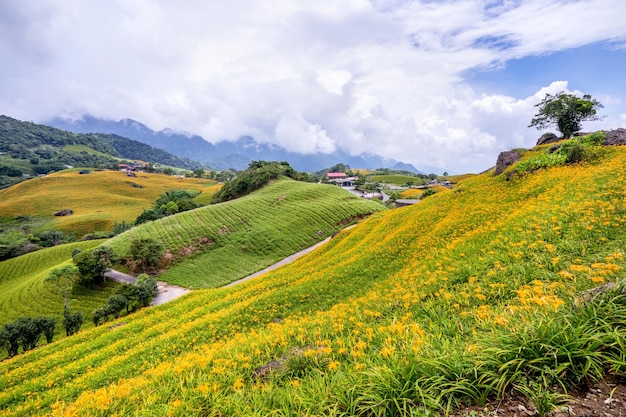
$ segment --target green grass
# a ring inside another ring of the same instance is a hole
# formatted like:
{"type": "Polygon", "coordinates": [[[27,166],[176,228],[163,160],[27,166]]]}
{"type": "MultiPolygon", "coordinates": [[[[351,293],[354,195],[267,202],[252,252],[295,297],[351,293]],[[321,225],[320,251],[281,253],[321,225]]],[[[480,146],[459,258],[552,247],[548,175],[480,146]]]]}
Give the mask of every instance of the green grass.
{"type": "Polygon", "coordinates": [[[127,254],[132,238],[152,238],[162,243],[168,252],[181,260],[160,276],[161,280],[192,288],[219,287],[262,269],[298,251],[309,247],[331,235],[357,219],[384,208],[379,204],[356,197],[338,187],[281,179],[248,196],[224,203],[205,207],[166,218],[140,226],[106,243],[120,254],[127,254]]]}
{"type": "MultiPolygon", "coordinates": [[[[63,301],[62,297],[53,286],[44,282],[45,278],[50,270],[71,260],[72,251],[76,249],[84,250],[99,245],[103,241],[90,241],[56,246],[41,250],[15,258],[0,262],[0,325],[20,317],[43,316],[55,316],[57,320],[57,334],[62,335],[62,321],[63,301]]],[[[86,318],[90,317],[92,310],[102,305],[111,293],[113,287],[107,287],[93,290],[79,289],[72,294],[71,307],[75,310],[82,311],[86,318]]],[[[89,327],[91,323],[86,320],[85,327],[89,327]]]]}
{"type": "Polygon", "coordinates": [[[87,146],[83,145],[67,145],[62,148],[65,151],[69,151],[78,153],[83,152],[85,152],[92,155],[96,155],[108,158],[111,158],[116,159],[121,161],[123,159],[121,158],[117,158],[105,153],[98,151],[95,150],[87,146]]]}
{"type": "Polygon", "coordinates": [[[74,235],[78,238],[90,233],[112,231],[115,224],[124,221],[132,223],[143,210],[152,208],[155,200],[168,190],[187,189],[202,191],[201,198],[205,200],[221,187],[216,182],[204,179],[183,178],[147,173],[138,173],[136,177],[128,177],[125,172],[115,171],[93,171],[89,174],[79,175],[76,169],[64,171],[39,178],[29,180],[0,191],[0,222],[12,220],[17,216],[26,215],[43,220],[37,231],[56,229],[74,235]],[[70,209],[75,212],[70,216],[54,217],[55,212],[63,209],[70,209]]]}
{"type": "Polygon", "coordinates": [[[368,177],[368,181],[373,181],[391,184],[400,186],[405,185],[409,182],[417,183],[421,183],[422,180],[418,177],[414,176],[394,174],[388,175],[372,175],[368,177]]]}
{"type": "Polygon", "coordinates": [[[562,400],[554,386],[570,389],[608,374],[626,377],[626,297],[617,291],[593,297],[580,294],[598,285],[620,283],[626,264],[626,210],[623,185],[626,180],[626,148],[609,148],[598,162],[553,167],[510,179],[485,174],[464,180],[461,192],[441,191],[415,206],[376,213],[350,230],[343,231],[319,249],[289,265],[232,288],[195,291],[172,303],[144,310],[118,321],[119,328],[94,328],[0,363],[0,407],[4,415],[110,415],[349,416],[442,415],[466,403],[479,405],[515,393],[535,400],[538,414],[548,413],[562,400]],[[284,363],[262,376],[257,375],[270,363],[284,363]]]}

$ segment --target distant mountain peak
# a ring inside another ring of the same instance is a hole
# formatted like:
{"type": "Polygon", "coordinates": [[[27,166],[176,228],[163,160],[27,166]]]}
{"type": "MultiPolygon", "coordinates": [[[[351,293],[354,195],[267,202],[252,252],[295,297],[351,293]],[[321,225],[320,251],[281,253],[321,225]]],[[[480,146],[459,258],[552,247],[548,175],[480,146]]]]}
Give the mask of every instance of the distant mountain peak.
{"type": "Polygon", "coordinates": [[[183,130],[174,129],[170,128],[165,128],[160,131],[157,133],[161,133],[165,135],[172,136],[179,135],[184,136],[188,138],[193,138],[191,137],[198,136],[183,130]]]}
{"type": "Polygon", "coordinates": [[[354,168],[374,169],[379,168],[394,168],[398,164],[405,170],[417,173],[423,173],[412,165],[371,153],[363,153],[359,155],[351,155],[348,151],[340,149],[332,153],[318,153],[303,154],[290,151],[279,145],[261,142],[250,136],[242,136],[233,141],[210,142],[200,136],[181,130],[166,128],[158,132],[135,120],[126,118],[116,122],[85,115],[82,119],[74,121],[57,118],[48,123],[55,127],[78,133],[110,133],[133,139],[163,150],[180,157],[190,158],[204,163],[216,169],[224,169],[233,168],[239,170],[246,169],[252,160],[286,161],[298,171],[315,172],[342,162],[354,168]]]}

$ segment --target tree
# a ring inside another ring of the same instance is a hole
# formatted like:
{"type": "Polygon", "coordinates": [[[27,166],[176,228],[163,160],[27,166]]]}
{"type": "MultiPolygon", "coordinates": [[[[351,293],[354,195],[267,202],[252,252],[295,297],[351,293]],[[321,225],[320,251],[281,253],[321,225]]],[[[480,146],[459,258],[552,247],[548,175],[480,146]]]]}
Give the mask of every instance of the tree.
{"type": "Polygon", "coordinates": [[[146,270],[151,267],[156,267],[158,264],[160,259],[163,255],[164,251],[162,244],[150,238],[141,238],[143,239],[132,240],[130,250],[130,255],[136,266],[145,271],[146,270]]]}
{"type": "Polygon", "coordinates": [[[45,337],[47,343],[51,343],[53,341],[54,333],[56,326],[56,319],[53,317],[41,316],[43,317],[38,317],[34,319],[38,327],[45,337]]]}
{"type": "Polygon", "coordinates": [[[107,306],[109,307],[109,311],[113,314],[115,318],[119,318],[121,311],[128,308],[129,301],[126,297],[120,294],[112,294],[107,301],[107,306]]]}
{"type": "Polygon", "coordinates": [[[94,249],[81,252],[74,256],[73,259],[75,264],[78,269],[82,282],[88,284],[99,284],[104,283],[105,278],[105,274],[110,268],[115,260],[114,254],[111,248],[103,246],[101,246],[94,249]]]}
{"type": "Polygon", "coordinates": [[[67,313],[69,308],[69,296],[74,284],[79,280],[79,271],[77,267],[73,265],[67,265],[53,269],[44,280],[45,282],[50,283],[55,286],[62,296],[63,298],[63,311],[64,317],[67,313]]]}
{"type": "Polygon", "coordinates": [[[202,168],[197,168],[193,171],[193,175],[197,178],[202,178],[204,175],[204,169],[202,168]]]}
{"type": "Polygon", "coordinates": [[[544,129],[550,126],[555,126],[562,134],[564,138],[569,138],[575,133],[582,129],[581,123],[584,121],[591,121],[600,120],[603,118],[597,115],[597,109],[604,107],[599,101],[586,94],[581,97],[563,92],[560,92],[554,95],[547,94],[541,102],[535,105],[539,110],[528,127],[537,127],[538,130],[544,129]]]}
{"type": "Polygon", "coordinates": [[[3,328],[0,331],[0,344],[6,348],[9,358],[18,354],[20,338],[21,330],[17,322],[15,321],[4,324],[3,328]]]}
{"type": "Polygon", "coordinates": [[[83,323],[83,316],[82,312],[78,311],[73,313],[68,313],[64,316],[63,320],[63,324],[66,331],[66,336],[71,336],[79,330],[83,323]]]}

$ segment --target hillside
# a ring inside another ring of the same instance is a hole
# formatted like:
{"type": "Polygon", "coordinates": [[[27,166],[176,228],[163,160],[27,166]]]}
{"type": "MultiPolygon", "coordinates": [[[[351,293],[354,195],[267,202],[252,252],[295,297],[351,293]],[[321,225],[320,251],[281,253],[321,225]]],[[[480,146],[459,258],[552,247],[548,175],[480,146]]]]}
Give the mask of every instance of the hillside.
{"type": "MultiPolygon", "coordinates": [[[[454,190],[442,191],[414,206],[377,213],[350,230],[339,233],[327,245],[287,266],[232,288],[196,291],[180,300],[124,318],[117,329],[98,327],[0,363],[0,407],[5,415],[153,415],[258,416],[273,415],[382,416],[447,414],[467,404],[483,405],[513,396],[529,398],[546,413],[563,401],[554,388],[584,387],[606,374],[625,377],[626,296],[617,293],[581,298],[581,292],[603,284],[619,282],[626,264],[623,243],[626,238],[626,211],[623,185],[626,178],[626,148],[599,148],[594,162],[539,169],[509,178],[486,173],[465,180],[454,190]]],[[[546,152],[544,148],[524,154],[521,163],[546,152]]]]}
{"type": "Polygon", "coordinates": [[[201,163],[185,158],[177,157],[165,151],[157,149],[140,142],[111,134],[77,134],[47,126],[18,120],[0,114],[0,186],[8,186],[22,179],[23,174],[33,176],[63,169],[68,165],[86,167],[114,167],[122,160],[137,160],[188,169],[203,167],[201,163]]]}
{"type": "Polygon", "coordinates": [[[0,222],[11,222],[18,216],[30,216],[44,220],[37,230],[59,230],[79,237],[97,231],[112,231],[115,223],[125,221],[131,223],[145,209],[151,208],[155,200],[168,190],[179,189],[197,190],[202,192],[198,198],[205,202],[210,201],[210,196],[222,186],[205,179],[183,178],[147,173],[138,173],[136,177],[129,177],[122,171],[93,171],[89,174],[80,174],[76,171],[68,170],[43,177],[29,180],[0,191],[0,222]],[[54,213],[65,208],[73,211],[73,215],[55,217],[54,213]]]}
{"type": "Polygon", "coordinates": [[[162,243],[175,262],[174,266],[167,269],[158,279],[191,288],[219,287],[262,269],[287,256],[313,245],[361,218],[385,208],[378,203],[356,197],[337,186],[300,182],[285,178],[276,181],[249,195],[224,203],[211,205],[139,226],[111,240],[106,244],[122,255],[127,253],[132,240],[148,237],[162,243]]]}
{"type": "MultiPolygon", "coordinates": [[[[56,333],[60,336],[63,331],[62,320],[63,302],[61,294],[51,285],[44,282],[49,270],[69,260],[73,250],[85,250],[99,245],[103,242],[99,240],[61,245],[44,249],[12,259],[0,262],[0,323],[4,324],[23,316],[53,316],[57,318],[57,326],[56,333]]],[[[85,317],[89,317],[93,309],[102,305],[113,291],[110,287],[91,289],[82,289],[80,293],[73,293],[71,305],[74,310],[83,312],[85,317]]],[[[84,326],[88,327],[91,323],[87,321],[84,326]]]]}

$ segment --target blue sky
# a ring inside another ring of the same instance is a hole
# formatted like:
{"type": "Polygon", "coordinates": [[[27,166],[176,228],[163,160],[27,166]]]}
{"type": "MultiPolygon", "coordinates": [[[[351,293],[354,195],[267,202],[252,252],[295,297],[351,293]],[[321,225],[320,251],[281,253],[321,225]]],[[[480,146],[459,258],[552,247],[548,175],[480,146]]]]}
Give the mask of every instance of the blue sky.
{"type": "Polygon", "coordinates": [[[519,97],[531,95],[540,88],[558,80],[568,80],[570,87],[584,92],[593,91],[594,95],[602,96],[611,95],[618,97],[626,97],[626,79],[624,70],[626,66],[626,49],[622,45],[611,42],[598,42],[591,44],[571,49],[510,60],[500,67],[496,68],[474,68],[467,71],[463,77],[472,87],[491,94],[504,94],[519,97]]]}
{"type": "Polygon", "coordinates": [[[583,125],[584,130],[626,127],[626,95],[624,77],[626,46],[626,2],[620,0],[250,0],[208,1],[182,0],[7,0],[0,4],[0,114],[42,123],[57,117],[76,119],[85,114],[114,120],[133,118],[156,130],[168,128],[199,134],[213,143],[246,135],[302,153],[331,152],[341,147],[354,153],[373,152],[421,167],[436,167],[452,172],[479,172],[493,165],[499,152],[518,147],[531,147],[542,132],[528,128],[537,104],[546,94],[561,91],[590,94],[604,103],[605,120],[583,125]]]}

